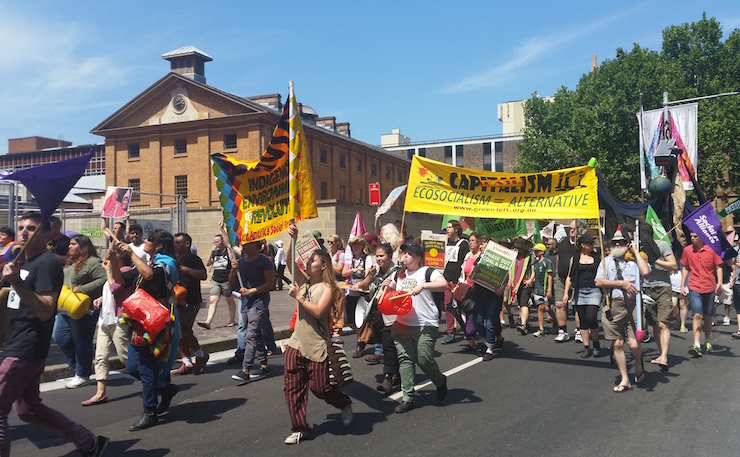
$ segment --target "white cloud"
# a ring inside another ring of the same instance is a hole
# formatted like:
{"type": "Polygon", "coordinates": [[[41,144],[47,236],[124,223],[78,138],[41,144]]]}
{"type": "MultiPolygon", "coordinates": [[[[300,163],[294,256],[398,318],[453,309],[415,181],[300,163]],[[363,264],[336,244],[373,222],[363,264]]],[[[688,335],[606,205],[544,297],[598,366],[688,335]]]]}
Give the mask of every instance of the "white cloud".
{"type": "Polygon", "coordinates": [[[635,12],[631,9],[594,20],[569,29],[561,30],[545,36],[539,35],[530,38],[512,51],[512,57],[508,61],[489,69],[465,78],[460,81],[449,86],[442,91],[445,93],[458,93],[500,86],[516,77],[519,70],[528,64],[547,55],[549,51],[579,39],[583,39],[597,31],[604,29],[607,25],[635,12]]]}

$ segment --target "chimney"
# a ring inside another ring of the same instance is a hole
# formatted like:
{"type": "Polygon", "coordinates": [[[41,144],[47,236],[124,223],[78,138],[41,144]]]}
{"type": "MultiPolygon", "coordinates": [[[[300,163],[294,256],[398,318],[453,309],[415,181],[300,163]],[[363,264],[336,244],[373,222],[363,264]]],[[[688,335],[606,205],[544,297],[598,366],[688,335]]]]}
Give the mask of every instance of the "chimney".
{"type": "Polygon", "coordinates": [[[351,138],[350,126],[350,122],[342,122],[340,123],[336,123],[336,132],[343,135],[351,138]]]}
{"type": "Polygon", "coordinates": [[[201,83],[205,84],[206,80],[204,70],[204,64],[213,60],[212,57],[192,46],[187,46],[169,52],[162,55],[162,59],[170,61],[171,65],[171,71],[177,73],[201,83]]]}
{"type": "Polygon", "coordinates": [[[592,63],[591,72],[595,71],[598,67],[597,60],[597,54],[593,54],[592,59],[592,63]]]}

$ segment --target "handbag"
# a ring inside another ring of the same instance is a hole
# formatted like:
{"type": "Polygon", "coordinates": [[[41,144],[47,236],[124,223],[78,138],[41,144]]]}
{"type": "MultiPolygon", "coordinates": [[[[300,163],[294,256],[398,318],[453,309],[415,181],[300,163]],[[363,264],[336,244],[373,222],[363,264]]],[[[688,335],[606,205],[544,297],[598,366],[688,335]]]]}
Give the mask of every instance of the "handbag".
{"type": "Polygon", "coordinates": [[[465,282],[462,281],[457,284],[455,291],[453,293],[453,298],[459,302],[463,300],[471,289],[471,286],[465,282]]]}
{"type": "Polygon", "coordinates": [[[350,383],[353,379],[351,367],[346,354],[343,348],[343,341],[338,339],[326,339],[327,348],[328,374],[329,385],[340,388],[350,383]]]}
{"type": "Polygon", "coordinates": [[[170,310],[140,287],[135,292],[123,301],[123,311],[127,316],[141,324],[146,332],[153,336],[158,334],[164,329],[172,317],[170,310]]]}
{"type": "Polygon", "coordinates": [[[187,295],[187,289],[181,285],[179,284],[175,284],[174,287],[175,299],[176,305],[181,306],[185,304],[187,295]]]}

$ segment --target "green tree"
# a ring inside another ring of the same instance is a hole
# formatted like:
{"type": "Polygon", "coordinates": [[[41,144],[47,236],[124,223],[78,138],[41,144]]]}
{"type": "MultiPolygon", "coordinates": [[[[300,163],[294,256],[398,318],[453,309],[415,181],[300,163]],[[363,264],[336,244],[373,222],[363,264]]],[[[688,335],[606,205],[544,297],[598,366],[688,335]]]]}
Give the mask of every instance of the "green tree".
{"type": "MultiPolygon", "coordinates": [[[[691,98],[738,90],[740,78],[740,31],[736,30],[722,43],[722,28],[716,19],[703,17],[699,22],[669,27],[663,31],[663,47],[661,52],[652,51],[635,44],[630,52],[617,48],[615,59],[606,59],[595,71],[583,75],[574,91],[561,87],[552,99],[542,99],[535,93],[525,104],[526,127],[517,162],[517,172],[531,172],[582,165],[592,157],[597,157],[606,185],[619,199],[630,201],[638,200],[640,193],[638,124],[635,114],[639,111],[640,97],[647,110],[662,106],[662,92],[667,91],[671,100],[691,98]]],[[[737,191],[740,187],[740,154],[737,147],[740,136],[740,102],[736,96],[699,101],[699,182],[709,198],[715,197],[718,189],[737,191]]]]}

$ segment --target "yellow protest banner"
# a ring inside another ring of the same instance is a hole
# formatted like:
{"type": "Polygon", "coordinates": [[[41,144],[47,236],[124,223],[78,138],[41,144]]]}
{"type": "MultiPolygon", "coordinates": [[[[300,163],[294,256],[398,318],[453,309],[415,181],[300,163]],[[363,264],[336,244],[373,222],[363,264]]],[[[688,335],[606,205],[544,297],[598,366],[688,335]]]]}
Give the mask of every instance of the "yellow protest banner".
{"type": "Polygon", "coordinates": [[[414,155],[412,161],[405,203],[405,211],[435,214],[452,214],[470,217],[520,219],[599,218],[597,175],[594,168],[586,166],[529,174],[502,173],[456,167],[414,155]]]}

